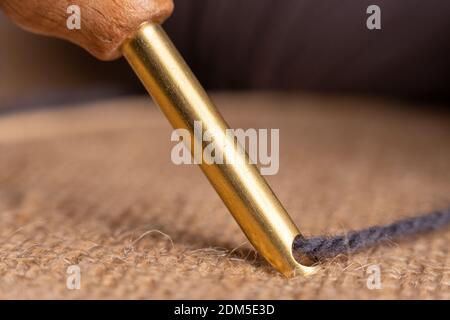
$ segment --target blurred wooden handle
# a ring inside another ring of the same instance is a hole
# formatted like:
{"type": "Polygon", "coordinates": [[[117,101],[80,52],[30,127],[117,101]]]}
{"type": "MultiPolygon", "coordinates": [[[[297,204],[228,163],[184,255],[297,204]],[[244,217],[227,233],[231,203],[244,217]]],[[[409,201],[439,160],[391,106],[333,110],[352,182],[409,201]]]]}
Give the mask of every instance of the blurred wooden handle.
{"type": "Polygon", "coordinates": [[[121,56],[120,47],[126,38],[136,31],[142,23],[149,21],[161,23],[170,16],[173,10],[173,0],[167,0],[36,0],[0,0],[0,8],[17,24],[27,30],[41,34],[66,39],[82,47],[101,60],[112,60],[121,56]],[[77,14],[73,5],[78,6],[80,15],[80,28],[68,28],[68,19],[74,19],[73,14],[77,14]]]}

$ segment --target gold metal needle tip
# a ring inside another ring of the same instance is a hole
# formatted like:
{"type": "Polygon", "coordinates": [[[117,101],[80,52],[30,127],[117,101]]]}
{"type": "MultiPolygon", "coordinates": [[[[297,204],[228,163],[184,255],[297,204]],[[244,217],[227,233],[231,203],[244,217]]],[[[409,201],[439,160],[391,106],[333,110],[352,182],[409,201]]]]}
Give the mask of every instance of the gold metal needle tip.
{"type": "MultiPolygon", "coordinates": [[[[224,148],[223,153],[225,158],[234,159],[234,161],[224,161],[224,164],[210,164],[203,162],[199,165],[249,240],[259,253],[275,268],[287,277],[301,274],[306,275],[314,273],[317,267],[312,266],[313,262],[307,255],[298,257],[301,264],[295,259],[292,249],[293,240],[301,234],[284,208],[255,166],[249,162],[247,153],[231,148],[224,148]]],[[[162,28],[158,25],[149,23],[144,25],[129,39],[123,44],[122,52],[147,89],[175,129],[186,129],[194,136],[194,121],[200,121],[204,132],[212,133],[212,139],[222,139],[228,145],[235,145],[234,137],[226,136],[228,126],[198,81],[192,73],[162,28]]],[[[202,149],[206,145],[202,141],[202,149]]]]}

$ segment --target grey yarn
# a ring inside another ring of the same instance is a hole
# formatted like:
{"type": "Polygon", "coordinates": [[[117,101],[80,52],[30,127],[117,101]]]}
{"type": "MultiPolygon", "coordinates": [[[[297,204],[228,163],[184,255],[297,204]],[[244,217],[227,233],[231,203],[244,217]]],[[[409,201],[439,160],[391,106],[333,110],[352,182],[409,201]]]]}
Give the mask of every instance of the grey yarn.
{"type": "Polygon", "coordinates": [[[325,258],[330,258],[342,254],[350,254],[384,242],[397,239],[403,237],[436,230],[444,227],[450,224],[450,209],[445,211],[433,213],[421,216],[400,220],[391,224],[383,226],[375,226],[357,231],[351,231],[344,235],[332,236],[330,237],[322,236],[307,238],[297,238],[294,242],[293,249],[300,253],[306,254],[317,260],[322,260],[325,258]]]}

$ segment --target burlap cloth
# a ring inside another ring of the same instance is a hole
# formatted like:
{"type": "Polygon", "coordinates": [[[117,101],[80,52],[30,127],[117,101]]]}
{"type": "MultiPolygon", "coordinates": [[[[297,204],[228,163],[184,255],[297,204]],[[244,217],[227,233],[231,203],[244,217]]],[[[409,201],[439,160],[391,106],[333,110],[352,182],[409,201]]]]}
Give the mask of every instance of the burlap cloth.
{"type": "MultiPolygon", "coordinates": [[[[310,278],[285,279],[254,255],[244,236],[199,169],[193,166],[175,166],[170,159],[170,126],[148,98],[128,98],[72,108],[0,116],[0,298],[147,298],[151,299],[238,298],[267,299],[341,298],[450,298],[449,230],[445,230],[378,247],[350,257],[340,257],[324,264],[318,274],[310,278]],[[366,268],[372,264],[380,264],[382,289],[368,290],[366,268]],[[78,264],[81,270],[81,290],[66,289],[67,266],[78,264]]],[[[276,95],[220,95],[214,98],[232,127],[280,128],[281,161],[279,174],[267,179],[305,235],[332,234],[376,224],[388,223],[399,218],[448,207],[450,203],[450,124],[448,116],[389,102],[358,99],[276,95]]]]}

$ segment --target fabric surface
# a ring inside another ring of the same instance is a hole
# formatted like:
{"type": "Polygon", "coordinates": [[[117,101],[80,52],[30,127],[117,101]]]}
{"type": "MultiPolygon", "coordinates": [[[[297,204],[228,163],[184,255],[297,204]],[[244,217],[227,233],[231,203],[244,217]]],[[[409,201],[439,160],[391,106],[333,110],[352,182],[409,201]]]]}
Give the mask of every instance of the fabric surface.
{"type": "MultiPolygon", "coordinates": [[[[170,161],[171,129],[166,120],[147,97],[110,100],[81,107],[4,115],[0,117],[0,255],[0,298],[68,298],[215,299],[224,298],[275,299],[373,299],[450,298],[450,259],[448,249],[450,234],[449,229],[377,247],[351,256],[344,255],[322,264],[320,272],[309,278],[285,279],[256,255],[235,222],[198,168],[194,166],[176,166],[170,161]],[[67,268],[75,263],[81,269],[81,290],[66,289],[67,268]],[[382,289],[372,290],[367,288],[368,267],[374,264],[380,265],[382,289]]],[[[350,98],[322,98],[311,96],[271,94],[221,94],[213,96],[228,122],[233,128],[280,128],[280,172],[267,180],[305,236],[341,233],[449,207],[450,203],[450,122],[448,116],[387,101],[350,98]]]]}

